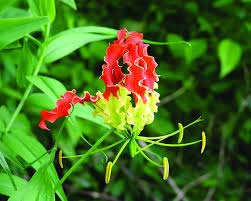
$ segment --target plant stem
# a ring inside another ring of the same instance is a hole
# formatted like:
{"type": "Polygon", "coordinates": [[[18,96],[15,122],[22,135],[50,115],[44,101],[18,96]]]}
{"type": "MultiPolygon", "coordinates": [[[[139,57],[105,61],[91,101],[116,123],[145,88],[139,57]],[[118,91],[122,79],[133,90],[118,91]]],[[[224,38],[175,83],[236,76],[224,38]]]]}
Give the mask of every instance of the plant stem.
{"type": "Polygon", "coordinates": [[[126,141],[120,149],[114,160],[112,164],[114,165],[118,159],[124,149],[127,145],[129,143],[130,139],[126,140],[126,141]]]}
{"type": "Polygon", "coordinates": [[[54,190],[56,191],[59,186],[62,185],[65,180],[76,170],[81,163],[83,163],[86,158],[93,153],[94,150],[109,136],[113,131],[114,130],[110,130],[104,134],[85,154],[83,154],[82,157],[68,170],[58,183],[55,185],[54,190]]]}
{"type": "MultiPolygon", "coordinates": [[[[5,134],[7,134],[12,126],[16,118],[20,112],[25,102],[29,95],[33,85],[31,82],[26,89],[23,96],[16,109],[11,118],[11,119],[8,124],[5,130],[5,134]]],[[[43,62],[44,56],[44,52],[45,52],[43,48],[42,48],[41,52],[37,65],[36,64],[35,69],[33,75],[34,76],[36,76],[38,73],[41,66],[43,62]]]]}
{"type": "MultiPolygon", "coordinates": [[[[14,122],[21,110],[25,103],[25,102],[29,95],[31,91],[33,85],[31,82],[26,89],[21,100],[18,105],[11,118],[5,130],[5,134],[7,134],[11,128],[14,122]]],[[[50,28],[50,24],[48,24],[45,29],[44,38],[44,43],[40,45],[41,50],[40,48],[39,58],[37,63],[35,67],[35,69],[32,75],[33,76],[37,76],[39,72],[41,65],[42,67],[44,56],[45,58],[45,49],[44,45],[47,40],[49,36],[50,28]]]]}

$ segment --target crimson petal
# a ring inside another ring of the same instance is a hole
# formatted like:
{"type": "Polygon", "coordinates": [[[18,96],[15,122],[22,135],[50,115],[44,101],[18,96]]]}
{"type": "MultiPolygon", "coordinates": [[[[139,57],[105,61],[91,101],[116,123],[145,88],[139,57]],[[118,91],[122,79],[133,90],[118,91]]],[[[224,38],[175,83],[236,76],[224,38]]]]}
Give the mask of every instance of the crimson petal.
{"type": "Polygon", "coordinates": [[[70,91],[67,91],[56,103],[56,108],[53,108],[55,109],[49,111],[43,110],[41,112],[41,119],[38,125],[42,129],[49,130],[46,124],[46,120],[47,121],[51,123],[54,123],[58,118],[66,116],[69,116],[72,106],[78,103],[90,102],[94,103],[100,98],[97,96],[92,96],[88,93],[90,92],[85,92],[83,97],[80,97],[75,94],[77,92],[74,90],[70,91]]]}

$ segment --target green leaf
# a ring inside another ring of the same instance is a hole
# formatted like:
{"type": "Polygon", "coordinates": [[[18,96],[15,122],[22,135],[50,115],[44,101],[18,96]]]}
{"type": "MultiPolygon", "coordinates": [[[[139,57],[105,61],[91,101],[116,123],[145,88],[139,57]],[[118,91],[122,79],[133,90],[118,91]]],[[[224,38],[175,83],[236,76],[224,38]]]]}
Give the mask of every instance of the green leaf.
{"type": "Polygon", "coordinates": [[[90,121],[98,124],[106,128],[110,128],[106,123],[105,125],[103,118],[102,118],[98,116],[95,117],[93,114],[94,110],[93,107],[90,106],[86,104],[84,105],[80,104],[76,104],[74,107],[74,110],[73,110],[71,115],[73,115],[80,118],[89,120],[90,121]]]}
{"type": "Polygon", "coordinates": [[[36,172],[32,177],[30,181],[17,191],[11,195],[8,201],[40,201],[38,200],[54,201],[55,199],[55,195],[53,187],[50,181],[50,177],[47,170],[49,164],[45,164],[47,165],[44,165],[40,168],[36,172]]]}
{"type": "MultiPolygon", "coordinates": [[[[14,193],[17,191],[14,189],[12,184],[8,175],[4,173],[0,173],[0,194],[8,196],[10,196],[14,193]]],[[[17,189],[19,189],[25,185],[26,183],[27,185],[27,181],[19,177],[13,175],[13,179],[16,185],[17,189]]]]}
{"type": "MultiPolygon", "coordinates": [[[[0,146],[1,144],[5,145],[4,148],[7,153],[3,152],[6,156],[7,155],[11,156],[10,160],[13,161],[17,159],[15,158],[22,158],[25,162],[25,166],[29,165],[33,167],[35,170],[39,170],[39,169],[42,165],[50,160],[50,157],[46,150],[38,140],[37,140],[33,137],[19,130],[13,130],[12,128],[11,133],[3,135],[1,140],[0,142],[0,146]]],[[[49,176],[51,183],[53,187],[58,183],[59,179],[57,175],[57,173],[52,163],[47,169],[47,172],[49,176]]],[[[57,189],[57,193],[61,200],[66,201],[67,199],[61,186],[57,189]]]]}
{"type": "Polygon", "coordinates": [[[224,77],[231,72],[236,68],[241,58],[242,53],[242,49],[240,45],[236,42],[230,39],[225,39],[221,41],[218,46],[218,56],[220,60],[221,67],[220,76],[222,78],[224,77]]]}
{"type": "Polygon", "coordinates": [[[66,4],[75,10],[77,10],[77,9],[76,5],[75,0],[62,0],[60,1],[66,4]]]}
{"type": "Polygon", "coordinates": [[[52,101],[46,94],[42,93],[34,93],[30,95],[27,100],[27,105],[32,105],[39,109],[50,109],[54,107],[55,106],[55,102],[52,101]]]}
{"type": "Polygon", "coordinates": [[[8,1],[4,0],[0,0],[0,11],[1,11],[8,7],[16,1],[17,0],[10,0],[8,1]]]}
{"type": "Polygon", "coordinates": [[[32,71],[33,72],[36,60],[34,56],[31,51],[27,41],[26,40],[23,46],[21,54],[19,63],[17,69],[16,73],[16,77],[17,83],[19,87],[23,88],[27,87],[28,83],[27,79],[26,81],[26,76],[28,76],[32,75],[32,71]]]}
{"type": "Polygon", "coordinates": [[[0,49],[1,49],[7,45],[23,37],[29,33],[39,29],[40,28],[47,23],[48,23],[48,18],[46,17],[38,17],[34,18],[8,18],[0,19],[0,49]]]}
{"type": "Polygon", "coordinates": [[[169,43],[173,43],[175,44],[169,44],[168,47],[170,50],[173,56],[177,58],[184,58],[185,52],[184,53],[186,46],[183,45],[185,44],[179,44],[178,42],[176,45],[175,42],[183,41],[183,38],[180,36],[179,35],[170,33],[170,34],[167,35],[167,40],[169,43]]]}
{"type": "Polygon", "coordinates": [[[50,22],[53,22],[55,18],[56,14],[55,4],[55,0],[28,0],[28,3],[33,15],[36,16],[48,16],[50,20],[50,22]]]}
{"type": "Polygon", "coordinates": [[[115,36],[114,31],[115,30],[101,27],[88,27],[78,27],[80,28],[75,28],[65,31],[62,32],[50,38],[47,44],[47,45],[44,62],[49,63],[55,61],[69,54],[84,45],[91,42],[96,41],[114,38],[115,36]]]}
{"type": "Polygon", "coordinates": [[[20,8],[14,7],[9,7],[4,10],[5,11],[0,12],[0,18],[16,18],[29,17],[29,18],[31,17],[31,13],[26,10],[20,8]]]}
{"type": "Polygon", "coordinates": [[[213,6],[216,8],[224,7],[225,6],[229,5],[233,3],[233,0],[216,0],[213,2],[213,6]]]}
{"type": "Polygon", "coordinates": [[[189,43],[191,44],[191,48],[186,48],[185,51],[185,57],[186,63],[190,64],[191,62],[200,57],[206,52],[207,48],[207,43],[205,39],[192,39],[194,40],[190,40],[189,43]]]}
{"type": "Polygon", "coordinates": [[[13,189],[17,190],[17,187],[15,183],[10,169],[7,163],[7,161],[6,161],[4,156],[2,152],[0,150],[0,164],[9,177],[9,179],[12,185],[13,189]]]}
{"type": "Polygon", "coordinates": [[[62,96],[66,91],[66,89],[63,84],[55,79],[49,77],[41,76],[31,76],[27,77],[27,79],[42,91],[54,102],[56,102],[60,96],[62,96]]]}

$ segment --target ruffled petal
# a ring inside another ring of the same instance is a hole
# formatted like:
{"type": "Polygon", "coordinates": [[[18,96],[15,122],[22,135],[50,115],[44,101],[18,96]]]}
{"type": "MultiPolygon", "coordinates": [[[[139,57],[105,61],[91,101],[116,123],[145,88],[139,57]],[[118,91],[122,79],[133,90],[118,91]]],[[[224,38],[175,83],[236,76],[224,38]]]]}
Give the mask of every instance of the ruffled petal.
{"type": "Polygon", "coordinates": [[[75,94],[77,92],[74,90],[70,91],[67,91],[56,103],[56,108],[53,108],[55,109],[49,111],[43,110],[41,112],[41,119],[38,125],[42,129],[49,130],[46,124],[46,120],[47,121],[51,123],[54,123],[58,118],[66,116],[69,116],[72,106],[78,103],[90,102],[94,103],[100,98],[97,96],[92,96],[88,93],[90,92],[85,92],[83,97],[80,97],[75,94]]]}
{"type": "Polygon", "coordinates": [[[105,62],[106,64],[103,65],[103,71],[100,79],[104,81],[106,89],[103,95],[108,101],[110,95],[117,97],[117,93],[119,89],[118,85],[124,86],[133,94],[135,102],[137,102],[138,97],[142,97],[143,102],[146,102],[147,97],[145,96],[145,92],[152,92],[154,89],[154,83],[158,81],[158,76],[155,71],[157,64],[154,59],[154,57],[148,55],[147,50],[148,45],[142,42],[143,38],[143,34],[135,32],[128,32],[124,29],[118,31],[118,39],[113,42],[107,49],[106,53],[105,62]],[[123,73],[121,69],[123,67],[119,65],[119,60],[123,59],[123,63],[127,65],[128,74],[123,73]]]}

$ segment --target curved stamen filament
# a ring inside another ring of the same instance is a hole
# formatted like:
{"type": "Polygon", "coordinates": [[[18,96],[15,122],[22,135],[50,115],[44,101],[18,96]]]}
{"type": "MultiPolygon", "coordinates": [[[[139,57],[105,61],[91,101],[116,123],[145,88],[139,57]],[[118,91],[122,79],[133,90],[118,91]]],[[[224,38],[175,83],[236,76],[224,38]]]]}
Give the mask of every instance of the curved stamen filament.
{"type": "MultiPolygon", "coordinates": [[[[120,140],[117,142],[110,145],[106,147],[101,148],[93,151],[93,152],[90,153],[93,154],[104,151],[113,147],[116,146],[124,141],[125,141],[125,139],[121,139],[123,140],[120,140]]],[[[81,155],[67,156],[62,156],[62,158],[77,158],[82,156],[85,154],[79,154],[81,155]]]]}
{"type": "MultiPolygon", "coordinates": [[[[162,140],[154,141],[146,139],[142,140],[149,143],[152,143],[148,145],[157,145],[161,146],[174,147],[180,147],[187,146],[191,145],[196,144],[202,141],[203,140],[199,140],[192,142],[180,144],[174,144],[160,143],[161,142],[158,142],[162,140]]],[[[146,147],[145,145],[144,149],[146,147]]]]}
{"type": "MultiPolygon", "coordinates": [[[[164,138],[165,139],[180,133],[180,130],[177,130],[169,134],[160,136],[152,137],[139,136],[143,139],[143,138],[148,139],[155,140],[164,138]]],[[[187,125],[183,127],[183,129],[187,128],[193,125],[194,124],[198,123],[199,122],[203,121],[203,120],[200,116],[199,118],[187,125]]]]}
{"type": "Polygon", "coordinates": [[[127,145],[130,141],[130,139],[127,139],[120,149],[115,158],[113,162],[111,163],[114,165],[123,151],[127,145]]]}
{"type": "Polygon", "coordinates": [[[136,145],[139,151],[144,157],[144,158],[154,165],[158,166],[159,167],[164,167],[162,165],[154,161],[147,156],[143,151],[144,147],[142,149],[136,142],[136,145]]]}

